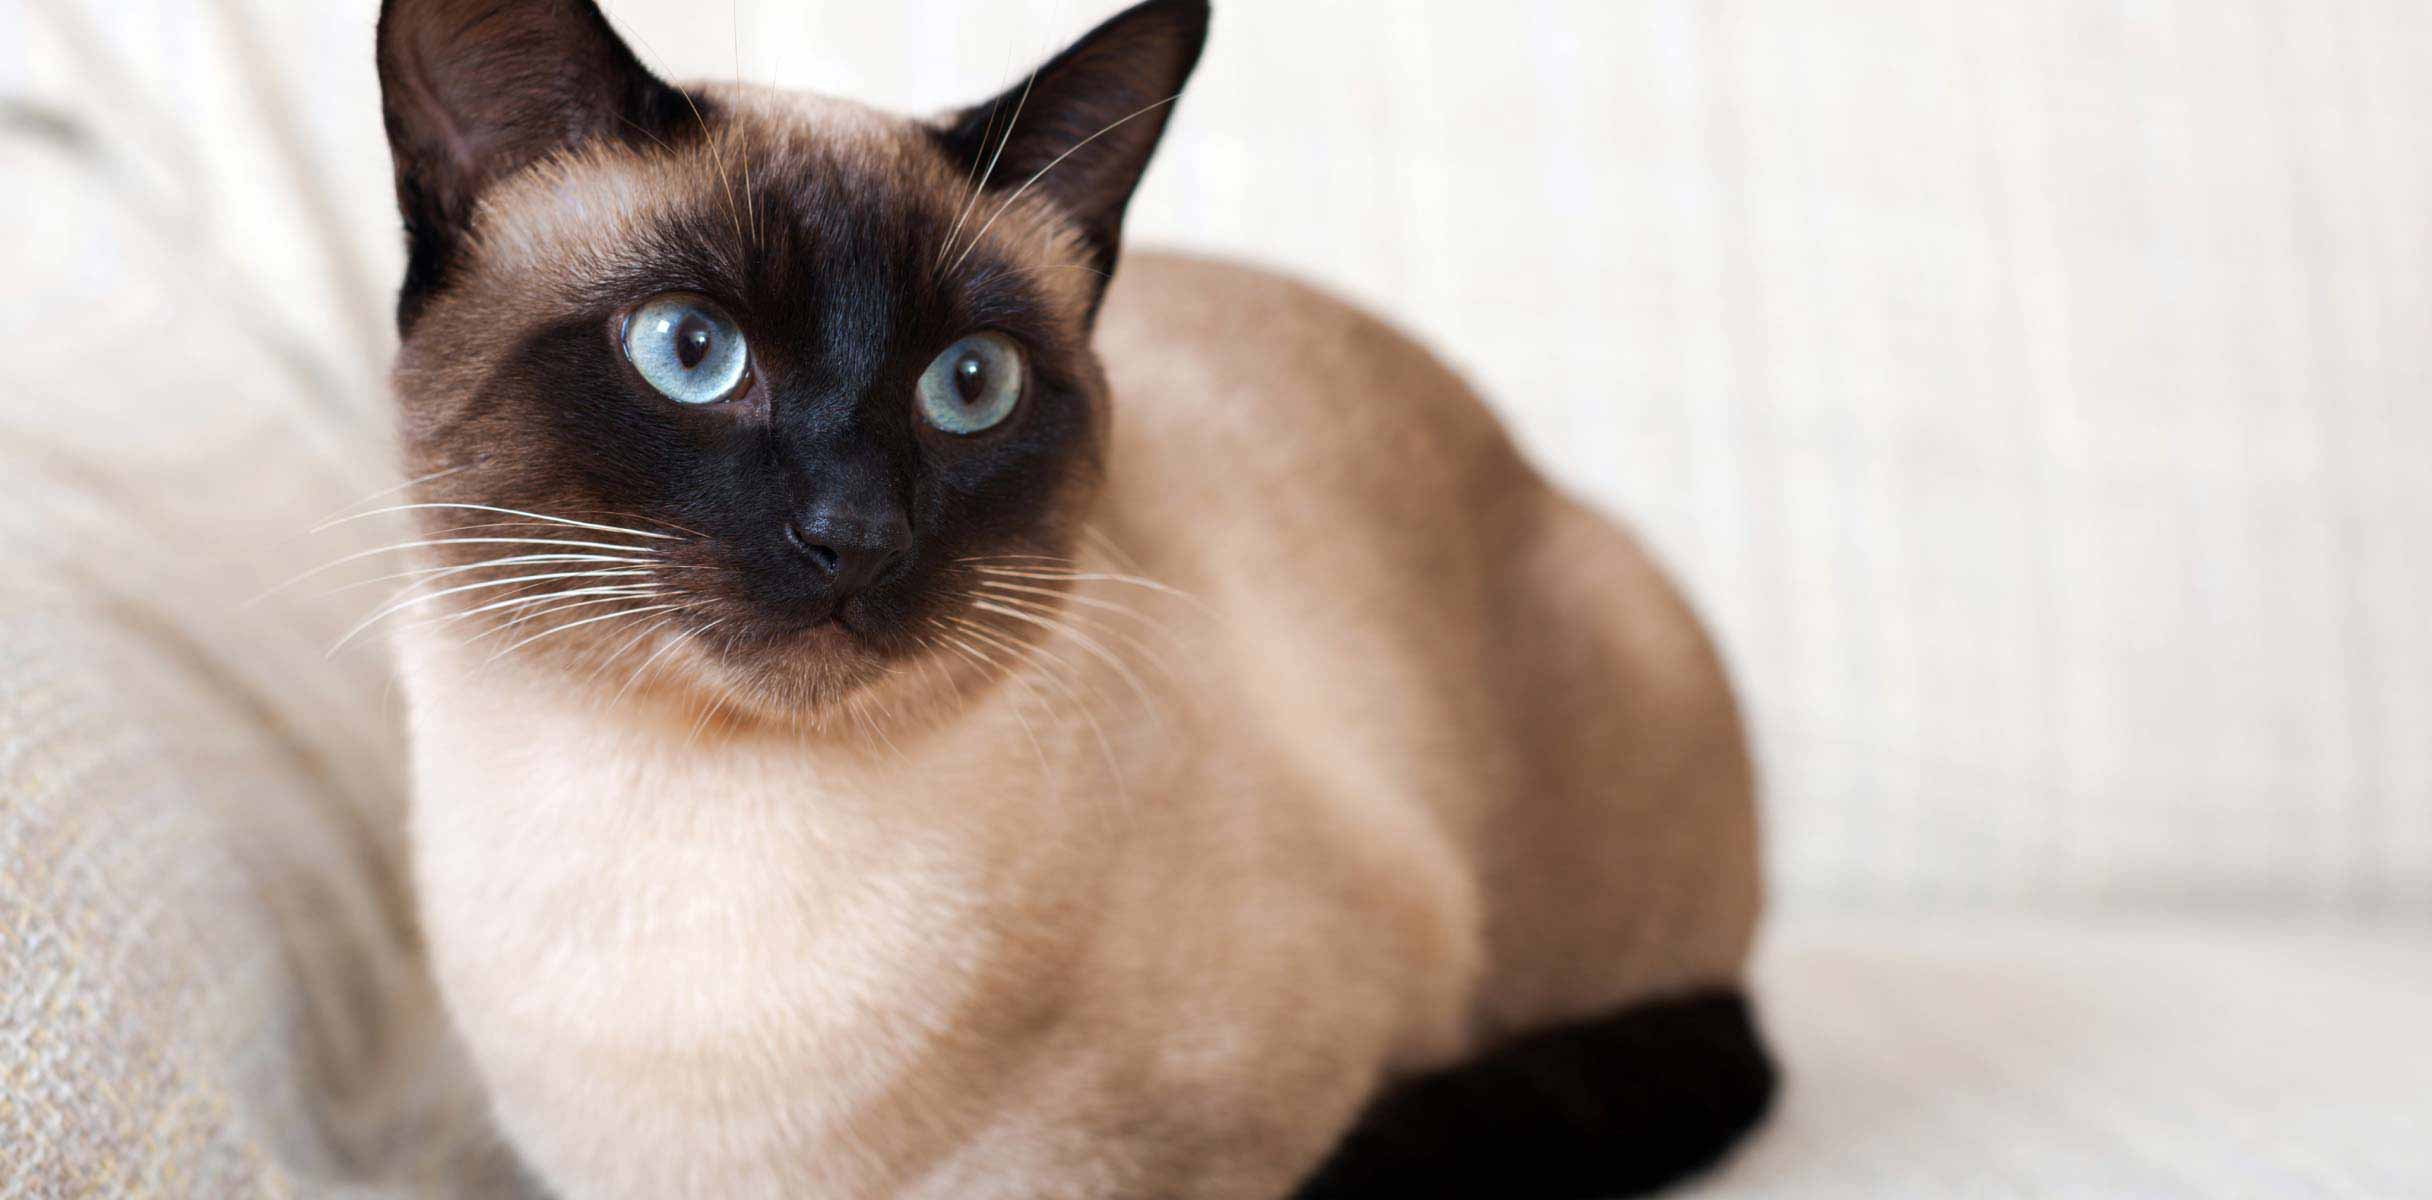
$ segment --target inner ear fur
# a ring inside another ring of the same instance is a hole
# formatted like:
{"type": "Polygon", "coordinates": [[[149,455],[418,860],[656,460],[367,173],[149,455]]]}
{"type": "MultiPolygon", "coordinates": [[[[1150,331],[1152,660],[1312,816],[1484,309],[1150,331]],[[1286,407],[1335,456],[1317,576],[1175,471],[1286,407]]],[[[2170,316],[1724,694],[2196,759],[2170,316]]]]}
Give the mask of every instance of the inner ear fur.
{"type": "Polygon", "coordinates": [[[599,138],[664,138],[699,116],[690,98],[654,77],[619,38],[593,0],[384,0],[378,25],[376,59],[408,253],[407,275],[399,303],[399,329],[408,328],[459,252],[482,194],[499,181],[555,152],[599,138]]]}
{"type": "Polygon", "coordinates": [[[997,97],[947,117],[938,134],[949,155],[986,175],[989,190],[1006,196],[1027,186],[1056,204],[1080,227],[1098,271],[1112,274],[1125,210],[1169,121],[1174,104],[1201,56],[1211,16],[1206,0],[1146,0],[1106,21],[997,97]]]}

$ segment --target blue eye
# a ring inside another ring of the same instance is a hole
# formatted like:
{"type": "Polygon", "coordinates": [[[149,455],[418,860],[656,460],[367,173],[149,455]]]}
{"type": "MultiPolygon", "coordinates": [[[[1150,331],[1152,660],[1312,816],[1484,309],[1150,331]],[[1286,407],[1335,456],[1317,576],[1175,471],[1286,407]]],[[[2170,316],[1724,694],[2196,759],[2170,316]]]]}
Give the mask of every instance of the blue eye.
{"type": "Polygon", "coordinates": [[[702,296],[671,292],[645,302],[628,317],[622,336],[623,351],[643,379],[668,399],[685,404],[708,404],[730,398],[744,378],[749,356],[744,338],[732,320],[702,296]]]}
{"type": "Polygon", "coordinates": [[[1026,373],[1023,352],[1013,340],[998,333],[986,332],[966,336],[939,354],[923,372],[917,387],[920,413],[929,424],[946,433],[966,436],[980,433],[1003,422],[1012,412],[1023,394],[1026,373]]]}

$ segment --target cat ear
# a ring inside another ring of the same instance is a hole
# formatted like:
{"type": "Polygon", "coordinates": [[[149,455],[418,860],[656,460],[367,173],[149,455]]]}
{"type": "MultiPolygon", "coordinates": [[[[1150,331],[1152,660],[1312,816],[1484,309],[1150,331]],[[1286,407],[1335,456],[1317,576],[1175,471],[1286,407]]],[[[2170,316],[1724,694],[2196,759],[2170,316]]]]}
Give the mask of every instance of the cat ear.
{"type": "Polygon", "coordinates": [[[1200,57],[1210,21],[1206,0],[1146,0],[1106,21],[997,98],[949,117],[941,134],[950,155],[987,173],[989,190],[1006,197],[1026,186],[1057,204],[1080,226],[1101,272],[1113,270],[1124,211],[1160,139],[1177,97],[1200,57]]]}
{"type": "Polygon", "coordinates": [[[479,197],[489,186],[556,151],[599,137],[655,136],[691,110],[685,96],[656,79],[619,39],[593,0],[384,0],[378,24],[376,57],[399,204],[407,232],[409,263],[399,311],[401,329],[441,278],[449,257],[466,233],[479,197]]]}

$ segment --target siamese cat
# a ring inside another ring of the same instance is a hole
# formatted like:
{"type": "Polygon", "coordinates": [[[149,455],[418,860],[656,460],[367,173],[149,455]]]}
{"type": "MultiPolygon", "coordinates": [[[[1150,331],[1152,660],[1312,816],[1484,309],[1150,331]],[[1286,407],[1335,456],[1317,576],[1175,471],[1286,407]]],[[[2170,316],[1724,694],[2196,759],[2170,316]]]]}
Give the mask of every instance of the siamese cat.
{"type": "Polygon", "coordinates": [[[567,1198],[1592,1196],[1651,1187],[1712,1161],[1765,1109],[1774,1079],[1740,989],[1760,899],[1751,766],[1718,658],[1690,611],[1631,539],[1540,480],[1477,398],[1422,347],[1341,300],[1259,269],[1120,252],[1123,213],[1200,54],[1210,15],[1200,0],[1150,0],[1113,18],[988,102],[932,120],[760,87],[668,85],[643,67],[590,0],[385,0],[376,51],[408,250],[394,382],[422,561],[398,647],[414,737],[413,866],[434,970],[509,1140],[548,1189],[567,1198]]]}

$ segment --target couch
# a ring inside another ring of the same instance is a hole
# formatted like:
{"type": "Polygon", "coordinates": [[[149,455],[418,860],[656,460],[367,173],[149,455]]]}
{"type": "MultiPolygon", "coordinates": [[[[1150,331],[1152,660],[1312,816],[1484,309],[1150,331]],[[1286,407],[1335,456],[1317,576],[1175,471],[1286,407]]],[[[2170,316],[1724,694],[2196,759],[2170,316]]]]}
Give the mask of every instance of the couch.
{"type": "MultiPolygon", "coordinates": [[[[1136,210],[1134,236],[1262,255],[1378,302],[1475,373],[1550,471],[1647,531],[1715,622],[1747,695],[1767,776],[1774,905],[1754,973],[1789,1083],[1769,1124],[1690,1196],[2432,1196],[2432,475],[2432,140],[2432,14],[2408,3],[2004,6],[1415,3],[1384,8],[1228,0],[1204,77],[1136,210]]],[[[526,1187],[492,1133],[423,973],[403,868],[401,721],[378,638],[326,652],[379,595],[380,555],[290,583],[313,568],[399,539],[394,516],[353,519],[395,486],[381,387],[397,258],[368,59],[371,0],[28,0],[0,12],[0,631],[0,1196],[512,1196],[526,1187]]],[[[676,74],[743,73],[931,108],[985,89],[1097,16],[1096,5],[669,5],[609,5],[676,74]]]]}

